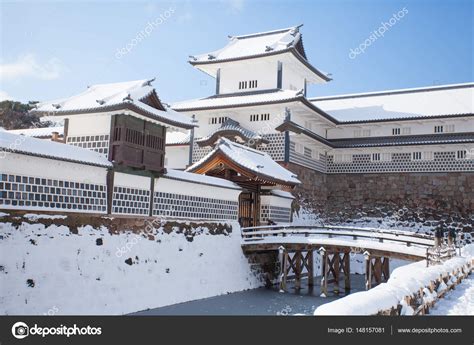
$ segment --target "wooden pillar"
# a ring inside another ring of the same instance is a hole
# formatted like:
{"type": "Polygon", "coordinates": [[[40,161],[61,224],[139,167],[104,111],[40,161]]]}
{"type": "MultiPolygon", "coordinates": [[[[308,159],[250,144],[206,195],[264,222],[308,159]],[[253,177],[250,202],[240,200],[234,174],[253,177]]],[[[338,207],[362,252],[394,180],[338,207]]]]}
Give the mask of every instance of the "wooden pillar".
{"type": "Polygon", "coordinates": [[[368,290],[371,288],[372,282],[372,268],[371,255],[366,252],[364,253],[365,259],[365,282],[366,290],[368,290]]]}
{"type": "Polygon", "coordinates": [[[382,263],[382,271],[383,277],[385,282],[388,281],[388,280],[390,276],[389,262],[389,258],[388,257],[384,257],[382,263]]]}
{"type": "Polygon", "coordinates": [[[281,291],[286,291],[287,285],[287,275],[288,271],[287,267],[288,263],[288,252],[285,250],[282,255],[281,271],[280,290],[281,291]]]}
{"type": "Polygon", "coordinates": [[[339,294],[339,288],[340,268],[340,252],[337,252],[337,251],[332,255],[334,255],[333,259],[333,263],[334,283],[334,292],[337,294],[339,294]]]}
{"type": "Polygon", "coordinates": [[[328,256],[326,251],[324,250],[319,252],[322,253],[322,269],[321,288],[321,294],[324,294],[326,297],[328,294],[327,286],[328,274],[328,256]]]}
{"type": "Polygon", "coordinates": [[[301,288],[301,277],[302,267],[301,263],[302,259],[302,252],[298,250],[297,250],[294,255],[293,261],[295,262],[294,266],[295,270],[295,288],[296,290],[300,290],[301,288]]]}
{"type": "Polygon", "coordinates": [[[350,274],[350,253],[344,253],[343,263],[344,271],[345,290],[348,291],[351,289],[350,274]]]}
{"type": "Polygon", "coordinates": [[[307,254],[307,265],[308,275],[308,287],[313,287],[314,285],[314,262],[313,251],[314,250],[310,249],[307,254]]]}
{"type": "Polygon", "coordinates": [[[382,260],[380,257],[376,257],[372,260],[374,260],[373,269],[373,275],[375,279],[376,284],[380,284],[382,281],[382,260]]]}

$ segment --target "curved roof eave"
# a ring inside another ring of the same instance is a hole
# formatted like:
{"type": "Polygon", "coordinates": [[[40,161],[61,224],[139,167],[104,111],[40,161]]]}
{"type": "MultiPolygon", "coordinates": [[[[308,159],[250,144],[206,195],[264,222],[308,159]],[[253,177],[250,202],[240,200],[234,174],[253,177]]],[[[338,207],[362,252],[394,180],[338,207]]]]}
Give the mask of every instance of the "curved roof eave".
{"type": "Polygon", "coordinates": [[[311,71],[315,74],[321,79],[326,82],[333,80],[308,62],[298,51],[294,45],[290,47],[285,49],[274,51],[265,52],[263,53],[244,56],[235,57],[224,59],[215,59],[207,61],[199,61],[187,60],[191,65],[196,67],[199,66],[212,64],[223,63],[245,60],[264,57],[282,54],[291,53],[311,71]]]}

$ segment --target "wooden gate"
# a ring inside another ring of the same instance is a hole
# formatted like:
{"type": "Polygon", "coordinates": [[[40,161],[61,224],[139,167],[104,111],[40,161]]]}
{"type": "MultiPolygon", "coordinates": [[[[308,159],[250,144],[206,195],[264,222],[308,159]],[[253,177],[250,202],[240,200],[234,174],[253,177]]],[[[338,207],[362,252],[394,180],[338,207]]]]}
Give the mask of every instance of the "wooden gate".
{"type": "Polygon", "coordinates": [[[247,192],[242,192],[239,197],[239,224],[243,227],[255,226],[254,221],[254,215],[255,201],[253,197],[255,193],[247,192]]]}

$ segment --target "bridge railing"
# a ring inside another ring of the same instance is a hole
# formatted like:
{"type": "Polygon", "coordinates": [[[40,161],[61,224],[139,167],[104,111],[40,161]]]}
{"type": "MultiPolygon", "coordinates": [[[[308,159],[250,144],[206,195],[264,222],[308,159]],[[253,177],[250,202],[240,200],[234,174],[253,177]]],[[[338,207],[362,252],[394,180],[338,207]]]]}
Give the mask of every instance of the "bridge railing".
{"type": "Polygon", "coordinates": [[[435,247],[429,248],[427,248],[426,254],[426,258],[427,266],[435,265],[440,264],[449,259],[455,256],[456,256],[456,246],[454,245],[444,245],[435,247]]]}
{"type": "Polygon", "coordinates": [[[434,237],[426,234],[417,234],[409,231],[389,229],[369,228],[361,228],[345,226],[318,226],[296,225],[270,225],[268,226],[246,227],[241,230],[243,242],[248,244],[257,242],[264,241],[270,237],[280,236],[284,237],[289,236],[302,236],[307,237],[311,236],[336,237],[352,237],[355,241],[359,238],[377,240],[380,242],[389,241],[402,243],[408,246],[415,245],[427,247],[432,247],[434,244],[434,237]]]}

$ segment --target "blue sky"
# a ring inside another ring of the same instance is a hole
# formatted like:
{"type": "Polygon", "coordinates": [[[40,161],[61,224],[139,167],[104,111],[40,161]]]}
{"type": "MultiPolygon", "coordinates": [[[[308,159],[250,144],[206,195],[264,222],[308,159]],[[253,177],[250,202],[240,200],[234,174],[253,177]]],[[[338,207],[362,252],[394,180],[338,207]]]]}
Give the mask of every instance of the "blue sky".
{"type": "Polygon", "coordinates": [[[207,52],[225,46],[229,34],[235,35],[283,28],[303,23],[302,33],[306,52],[312,65],[331,74],[334,80],[326,84],[310,86],[308,96],[318,96],[467,82],[474,81],[473,2],[468,0],[434,1],[314,1],[285,1],[215,0],[217,1],[129,2],[102,1],[98,3],[78,1],[34,2],[1,2],[0,98],[12,98],[23,101],[61,98],[83,91],[87,85],[158,77],[154,84],[161,98],[167,102],[207,96],[214,93],[214,80],[187,64],[188,55],[207,52]],[[406,13],[380,37],[355,58],[350,58],[351,49],[355,49],[386,21],[403,9],[406,13]],[[160,23],[125,55],[121,56],[116,52],[131,41],[151,20],[160,23]]]}

